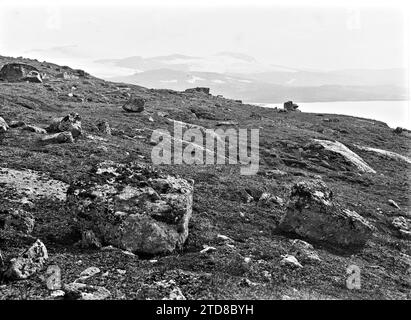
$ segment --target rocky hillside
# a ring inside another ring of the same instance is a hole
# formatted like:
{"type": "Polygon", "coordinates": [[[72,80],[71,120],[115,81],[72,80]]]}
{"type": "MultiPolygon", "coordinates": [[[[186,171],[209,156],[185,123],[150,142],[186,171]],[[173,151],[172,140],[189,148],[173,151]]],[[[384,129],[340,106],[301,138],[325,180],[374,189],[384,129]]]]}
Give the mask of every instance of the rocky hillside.
{"type": "Polygon", "coordinates": [[[411,299],[411,224],[409,172],[411,160],[409,131],[394,130],[381,122],[339,115],[315,114],[262,108],[211,94],[199,89],[180,92],[169,90],[153,90],[138,86],[108,82],[69,67],[20,58],[0,57],[0,66],[10,63],[23,63],[36,69],[15,67],[12,81],[7,81],[8,73],[4,73],[0,82],[0,299],[359,299],[411,299]],[[255,175],[240,175],[240,164],[212,165],[151,165],[152,130],[166,129],[171,132],[175,123],[200,130],[238,128],[259,129],[259,172],[255,175]],[[360,283],[352,280],[350,272],[360,272],[360,283]]]}

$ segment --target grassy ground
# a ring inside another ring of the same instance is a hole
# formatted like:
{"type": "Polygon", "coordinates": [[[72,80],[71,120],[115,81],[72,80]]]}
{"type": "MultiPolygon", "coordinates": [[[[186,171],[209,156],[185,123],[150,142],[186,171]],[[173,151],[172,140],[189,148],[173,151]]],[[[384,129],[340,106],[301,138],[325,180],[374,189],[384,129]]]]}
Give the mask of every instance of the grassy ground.
{"type": "MultiPolygon", "coordinates": [[[[73,144],[43,145],[37,141],[43,135],[12,128],[0,137],[0,167],[35,170],[68,184],[102,160],[151,162],[150,134],[156,129],[172,129],[169,118],[212,128],[221,120],[236,120],[239,128],[260,129],[260,167],[257,176],[241,176],[239,165],[162,165],[161,170],[195,181],[193,215],[190,225],[190,234],[183,250],[167,256],[149,257],[129,256],[120,251],[82,250],[74,245],[79,239],[78,231],[73,228],[72,217],[63,202],[49,198],[39,198],[25,208],[37,218],[35,228],[31,236],[0,230],[0,248],[7,260],[39,238],[44,242],[49,252],[49,263],[61,267],[63,283],[73,282],[86,267],[95,266],[101,269],[101,273],[85,281],[108,288],[114,299],[132,299],[163,298],[153,283],[160,280],[174,279],[184,295],[190,299],[410,299],[411,283],[409,273],[411,249],[409,240],[401,239],[390,224],[394,216],[410,217],[409,176],[410,165],[357,149],[354,144],[388,150],[410,157],[409,133],[395,134],[385,123],[347,116],[303,113],[283,113],[201,93],[192,94],[163,90],[152,90],[136,86],[112,83],[89,77],[75,80],[46,81],[42,84],[0,82],[0,115],[8,122],[19,120],[46,128],[53,118],[72,112],[80,113],[85,134],[73,144]],[[304,265],[303,269],[291,269],[280,264],[281,256],[290,252],[290,236],[278,233],[277,225],[285,209],[279,205],[263,206],[255,202],[247,203],[240,197],[245,189],[253,193],[269,192],[286,200],[291,186],[298,180],[320,176],[330,186],[338,200],[370,221],[377,229],[373,237],[361,251],[349,252],[314,244],[322,262],[304,265]],[[299,148],[303,148],[312,138],[338,140],[362,157],[378,173],[361,174],[341,157],[325,152],[319,155],[303,153],[297,166],[285,160],[297,158],[299,148]],[[147,98],[146,110],[139,114],[125,113],[120,106],[128,100],[129,94],[147,98]],[[346,286],[346,268],[353,263],[361,268],[361,290],[349,290],[346,286]],[[114,131],[111,136],[102,136],[95,125],[104,119],[114,131]],[[268,176],[265,171],[275,169],[285,171],[283,176],[268,176]],[[218,239],[219,233],[235,240],[230,246],[218,239]],[[205,254],[201,254],[204,245],[214,246],[218,250],[205,254]],[[400,206],[400,210],[388,205],[388,199],[392,199],[400,206]],[[68,97],[69,92],[76,94],[80,99],[68,97]],[[244,283],[243,278],[249,279],[252,283],[244,283]]],[[[50,299],[50,294],[45,285],[42,272],[28,280],[0,284],[0,299],[50,299]]],[[[54,75],[67,69],[49,63],[0,57],[0,65],[9,61],[22,61],[36,66],[43,72],[54,75]]],[[[12,192],[0,183],[0,207],[15,206],[12,192]]]]}

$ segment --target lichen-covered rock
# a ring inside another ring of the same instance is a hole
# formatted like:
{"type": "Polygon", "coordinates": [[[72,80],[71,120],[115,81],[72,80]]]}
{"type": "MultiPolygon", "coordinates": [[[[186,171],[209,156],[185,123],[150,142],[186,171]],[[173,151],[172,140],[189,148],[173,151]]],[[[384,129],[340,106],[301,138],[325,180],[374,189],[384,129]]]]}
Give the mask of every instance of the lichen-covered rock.
{"type": "Polygon", "coordinates": [[[67,204],[72,207],[80,226],[84,230],[92,230],[103,244],[109,244],[133,252],[151,254],[168,253],[183,245],[188,235],[188,224],[192,211],[193,184],[183,179],[166,175],[162,175],[150,167],[133,162],[125,164],[121,164],[110,162],[105,162],[100,164],[86,176],[72,184],[67,193],[67,204]]]}
{"type": "Polygon", "coordinates": [[[44,144],[50,144],[69,143],[74,143],[74,139],[71,133],[72,132],[65,131],[67,132],[62,132],[50,135],[48,135],[40,140],[44,144]]]}
{"type": "Polygon", "coordinates": [[[0,210],[0,228],[7,230],[12,229],[17,230],[24,233],[29,234],[33,231],[34,225],[35,220],[32,214],[23,210],[13,209],[8,210],[0,210]]]}
{"type": "Polygon", "coordinates": [[[370,237],[374,229],[370,223],[357,213],[343,208],[333,200],[333,195],[324,182],[315,180],[313,181],[302,181],[295,184],[292,189],[290,200],[287,207],[287,211],[280,221],[279,228],[284,232],[296,234],[304,238],[333,245],[345,247],[354,247],[363,246],[370,237]]]}
{"type": "Polygon", "coordinates": [[[47,250],[44,244],[38,239],[33,245],[16,258],[14,258],[10,261],[10,265],[4,273],[4,277],[8,279],[13,279],[17,280],[26,279],[38,272],[42,270],[45,263],[48,258],[47,250]]]}

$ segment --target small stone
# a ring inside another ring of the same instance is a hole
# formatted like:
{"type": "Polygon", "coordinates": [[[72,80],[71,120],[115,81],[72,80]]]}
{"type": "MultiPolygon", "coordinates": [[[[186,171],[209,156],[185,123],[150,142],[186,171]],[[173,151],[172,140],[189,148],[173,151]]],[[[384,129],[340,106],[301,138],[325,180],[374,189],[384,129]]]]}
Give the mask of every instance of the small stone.
{"type": "Polygon", "coordinates": [[[205,245],[203,247],[205,248],[201,250],[200,253],[202,253],[202,254],[218,250],[214,247],[205,245]]]}
{"type": "Polygon", "coordinates": [[[80,244],[81,247],[84,248],[93,248],[98,249],[102,246],[99,240],[95,235],[93,231],[89,230],[87,230],[82,232],[82,238],[80,244]]]}
{"type": "Polygon", "coordinates": [[[80,273],[80,279],[83,280],[84,280],[93,276],[99,273],[100,273],[100,269],[97,267],[90,267],[84,270],[80,273]]]}
{"type": "Polygon", "coordinates": [[[103,287],[99,286],[94,286],[76,282],[64,285],[63,289],[65,293],[64,298],[71,300],[102,300],[107,299],[111,295],[110,291],[103,287]]]}
{"type": "Polygon", "coordinates": [[[18,120],[20,121],[12,121],[9,125],[10,128],[17,128],[26,126],[26,123],[24,121],[18,120]]]}
{"type": "Polygon", "coordinates": [[[283,258],[280,262],[281,265],[285,265],[299,268],[303,268],[303,267],[294,256],[290,255],[283,255],[282,258],[283,258]]]}
{"type": "Polygon", "coordinates": [[[219,234],[218,233],[217,238],[223,241],[230,242],[234,242],[234,240],[230,238],[229,237],[224,235],[219,234]]]}
{"type": "Polygon", "coordinates": [[[102,121],[97,124],[98,131],[106,135],[111,135],[111,129],[109,123],[106,121],[102,121]]]}
{"type": "Polygon", "coordinates": [[[32,125],[26,125],[22,127],[22,130],[28,131],[40,134],[47,134],[47,131],[45,129],[32,125]]]}
{"type": "Polygon", "coordinates": [[[253,282],[246,278],[243,278],[239,283],[240,286],[245,287],[254,287],[258,285],[258,283],[253,282]]]}
{"type": "Polygon", "coordinates": [[[71,133],[72,132],[60,132],[62,133],[58,133],[51,135],[49,135],[41,139],[41,141],[45,144],[50,144],[69,143],[74,143],[74,139],[71,133]]]}
{"type": "Polygon", "coordinates": [[[9,127],[5,120],[1,117],[0,118],[0,133],[2,133],[6,132],[9,128],[9,127]]]}
{"type": "Polygon", "coordinates": [[[65,293],[63,290],[55,290],[51,292],[50,296],[54,298],[57,298],[64,297],[65,293]]]}
{"type": "Polygon", "coordinates": [[[398,209],[400,209],[399,205],[393,200],[391,199],[389,199],[388,202],[390,205],[398,209]]]}

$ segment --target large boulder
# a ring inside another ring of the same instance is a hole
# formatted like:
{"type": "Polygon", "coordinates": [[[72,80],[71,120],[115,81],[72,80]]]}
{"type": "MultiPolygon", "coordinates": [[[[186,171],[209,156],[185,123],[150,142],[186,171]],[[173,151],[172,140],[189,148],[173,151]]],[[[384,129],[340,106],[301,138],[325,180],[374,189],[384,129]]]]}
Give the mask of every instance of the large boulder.
{"type": "Polygon", "coordinates": [[[298,110],[297,110],[299,106],[296,103],[295,105],[292,101],[288,101],[286,102],[285,102],[283,106],[284,108],[284,110],[289,111],[300,111],[298,110]]]}
{"type": "Polygon", "coordinates": [[[105,162],[100,164],[88,174],[71,185],[67,193],[67,205],[72,207],[78,221],[80,229],[93,231],[96,236],[104,245],[112,245],[135,253],[152,254],[169,253],[183,245],[188,235],[188,225],[192,212],[193,184],[181,178],[161,174],[150,167],[133,162],[125,164],[121,164],[110,162],[105,162]]]}
{"type": "Polygon", "coordinates": [[[48,258],[47,250],[44,244],[38,239],[34,244],[17,257],[12,259],[8,267],[4,273],[4,277],[8,279],[20,280],[29,278],[29,277],[43,269],[44,265],[48,258]]]}
{"type": "Polygon", "coordinates": [[[6,80],[10,82],[20,82],[24,81],[37,82],[42,82],[40,75],[39,70],[32,66],[22,63],[10,63],[3,66],[0,71],[0,79],[6,80]]]}
{"type": "Polygon", "coordinates": [[[1,116],[0,118],[0,133],[2,133],[6,132],[9,128],[9,127],[6,122],[1,116]]]}
{"type": "Polygon", "coordinates": [[[131,97],[122,107],[124,111],[129,112],[139,113],[143,111],[144,111],[145,107],[144,108],[146,101],[144,98],[138,97],[131,97]]]}
{"type": "Polygon", "coordinates": [[[280,221],[279,227],[282,231],[295,234],[303,238],[336,246],[349,248],[363,246],[370,237],[374,229],[370,223],[357,213],[344,208],[333,199],[333,192],[320,180],[314,180],[312,181],[302,181],[297,183],[292,187],[290,200],[287,207],[287,211],[280,221]]]}

